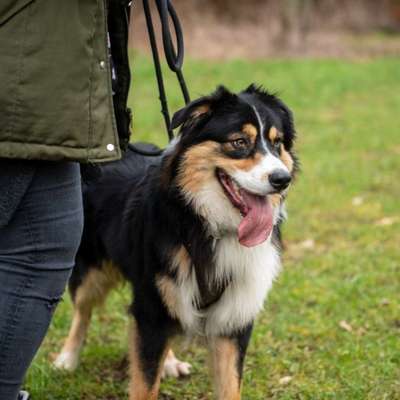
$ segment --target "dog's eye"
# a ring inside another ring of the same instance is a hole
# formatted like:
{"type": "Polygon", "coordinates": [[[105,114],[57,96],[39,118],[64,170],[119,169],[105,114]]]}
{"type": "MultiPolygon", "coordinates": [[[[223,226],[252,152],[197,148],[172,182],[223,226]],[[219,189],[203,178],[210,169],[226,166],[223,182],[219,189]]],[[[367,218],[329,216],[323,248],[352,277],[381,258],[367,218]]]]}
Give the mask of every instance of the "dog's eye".
{"type": "Polygon", "coordinates": [[[233,147],[236,149],[246,149],[248,145],[247,141],[245,139],[241,138],[239,139],[237,139],[231,142],[233,147]]]}

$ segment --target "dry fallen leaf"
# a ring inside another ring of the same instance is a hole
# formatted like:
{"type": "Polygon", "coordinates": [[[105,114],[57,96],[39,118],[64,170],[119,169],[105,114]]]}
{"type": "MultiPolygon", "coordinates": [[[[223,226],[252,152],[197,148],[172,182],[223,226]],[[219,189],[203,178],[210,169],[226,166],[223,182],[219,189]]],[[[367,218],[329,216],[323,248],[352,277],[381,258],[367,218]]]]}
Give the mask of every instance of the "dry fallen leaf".
{"type": "Polygon", "coordinates": [[[390,304],[390,300],[386,298],[382,298],[379,304],[379,305],[384,306],[386,306],[390,304]]]}
{"type": "Polygon", "coordinates": [[[348,332],[352,332],[353,330],[352,326],[347,322],[347,321],[343,320],[339,322],[339,325],[342,329],[347,331],[348,332]]]}
{"type": "Polygon", "coordinates": [[[381,219],[375,222],[377,223],[374,223],[378,226],[388,226],[392,225],[397,222],[398,218],[396,217],[385,217],[381,219]]]}
{"type": "Polygon", "coordinates": [[[312,239],[308,239],[298,244],[298,247],[304,249],[313,249],[315,246],[315,241],[312,239]]]}
{"type": "Polygon", "coordinates": [[[355,206],[360,206],[364,201],[363,197],[359,196],[357,196],[352,199],[352,205],[355,206]]]}
{"type": "Polygon", "coordinates": [[[358,328],[357,332],[356,332],[358,336],[362,336],[366,334],[367,332],[367,330],[365,328],[361,327],[359,328],[358,328]]]}
{"type": "Polygon", "coordinates": [[[279,384],[284,385],[286,385],[290,383],[293,378],[292,376],[285,376],[280,379],[279,380],[279,384]]]}

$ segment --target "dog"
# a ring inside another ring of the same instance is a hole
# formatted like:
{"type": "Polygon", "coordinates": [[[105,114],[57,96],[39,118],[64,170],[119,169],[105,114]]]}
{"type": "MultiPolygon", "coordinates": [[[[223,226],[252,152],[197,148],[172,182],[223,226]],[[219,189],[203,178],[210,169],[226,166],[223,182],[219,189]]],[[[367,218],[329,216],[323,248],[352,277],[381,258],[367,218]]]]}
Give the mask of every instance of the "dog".
{"type": "Polygon", "coordinates": [[[286,215],[284,201],[299,165],[293,147],[296,135],[291,111],[278,97],[253,84],[236,95],[221,85],[213,93],[193,101],[173,115],[171,124],[173,129],[180,127],[179,133],[159,157],[146,157],[129,150],[122,160],[101,167],[102,175],[96,183],[86,185],[83,190],[85,221],[84,232],[69,287],[74,306],[73,322],[63,349],[56,361],[56,365],[69,369],[76,366],[94,306],[102,302],[110,290],[122,279],[132,285],[133,301],[130,310],[132,321],[130,329],[130,400],[152,400],[158,397],[160,379],[163,374],[177,375],[189,373],[189,365],[176,359],[170,348],[172,337],[181,334],[203,337],[210,349],[217,399],[240,400],[243,365],[255,318],[262,309],[267,294],[280,269],[281,236],[280,227],[286,215]]]}

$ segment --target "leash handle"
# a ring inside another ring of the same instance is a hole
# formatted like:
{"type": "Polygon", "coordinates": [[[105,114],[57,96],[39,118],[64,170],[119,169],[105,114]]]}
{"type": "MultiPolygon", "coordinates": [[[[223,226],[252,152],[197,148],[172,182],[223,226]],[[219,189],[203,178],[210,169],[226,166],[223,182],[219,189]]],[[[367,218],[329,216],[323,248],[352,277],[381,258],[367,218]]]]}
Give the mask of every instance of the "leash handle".
{"type": "Polygon", "coordinates": [[[150,43],[151,47],[154,66],[156,74],[157,81],[159,92],[159,99],[161,103],[161,111],[163,115],[166,128],[169,140],[170,142],[173,138],[173,132],[171,128],[171,124],[169,111],[167,102],[161,66],[158,50],[157,43],[155,35],[153,22],[149,4],[147,0],[143,0],[143,5],[148,33],[150,43]]]}
{"type": "MultiPolygon", "coordinates": [[[[190,103],[190,97],[183,74],[182,69],[184,57],[184,45],[183,34],[179,19],[175,10],[170,0],[155,0],[158,12],[160,17],[162,37],[164,52],[170,70],[176,74],[185,104],[190,103]],[[177,48],[175,49],[173,41],[169,22],[169,18],[171,18],[177,44],[177,48]]],[[[148,0],[143,0],[143,6],[151,49],[156,76],[162,113],[169,141],[173,139],[174,135],[171,126],[171,121],[165,88],[157,43],[150,6],[148,0]]],[[[162,151],[144,151],[131,144],[131,149],[142,155],[151,156],[156,156],[160,155],[162,151]]]]}
{"type": "Polygon", "coordinates": [[[183,34],[179,19],[175,10],[170,0],[155,0],[160,17],[162,30],[162,36],[165,56],[170,69],[176,73],[184,99],[186,105],[190,102],[190,98],[184,77],[182,71],[184,56],[184,43],[183,34]],[[168,19],[170,15],[173,24],[177,46],[177,49],[175,50],[171,35],[170,25],[168,19]]]}
{"type": "Polygon", "coordinates": [[[156,0],[157,8],[161,19],[162,35],[163,42],[166,59],[169,66],[172,71],[176,72],[182,68],[184,55],[184,47],[182,30],[175,10],[169,0],[156,0]],[[172,40],[171,35],[170,27],[168,23],[168,13],[170,16],[173,24],[177,46],[177,50],[175,50],[172,40]]]}
{"type": "MultiPolygon", "coordinates": [[[[169,68],[176,74],[184,100],[187,105],[190,101],[190,97],[182,70],[184,55],[184,45],[182,29],[176,12],[170,0],[155,0],[161,23],[164,52],[169,68]],[[172,38],[169,22],[169,15],[173,24],[177,45],[177,49],[175,50],[172,38]]],[[[170,125],[170,117],[160,61],[158,51],[157,43],[155,35],[151,12],[148,0],[143,0],[143,4],[147,27],[152,53],[159,91],[159,97],[161,104],[165,123],[168,135],[170,141],[173,137],[173,132],[170,125]]]]}

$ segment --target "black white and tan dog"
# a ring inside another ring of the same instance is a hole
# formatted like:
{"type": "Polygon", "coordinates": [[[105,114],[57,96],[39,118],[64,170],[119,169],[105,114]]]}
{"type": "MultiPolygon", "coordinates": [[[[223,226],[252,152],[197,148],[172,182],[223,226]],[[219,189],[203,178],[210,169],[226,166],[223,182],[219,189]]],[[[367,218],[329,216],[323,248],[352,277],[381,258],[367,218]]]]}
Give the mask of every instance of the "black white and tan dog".
{"type": "Polygon", "coordinates": [[[210,348],[218,400],[239,399],[244,358],[255,318],[262,308],[267,294],[280,269],[280,225],[285,215],[284,200],[297,166],[292,147],[295,135],[291,112],[281,100],[262,89],[252,85],[237,95],[220,86],[213,94],[194,101],[174,115],[172,122],[174,128],[181,127],[178,135],[159,158],[145,157],[129,150],[123,160],[102,167],[102,177],[95,183],[84,187],[85,228],[70,286],[75,312],[70,332],[62,351],[56,361],[56,366],[71,369],[76,366],[94,306],[102,302],[109,291],[121,280],[130,281],[133,291],[133,302],[130,309],[133,319],[130,338],[130,400],[157,399],[162,373],[176,375],[188,373],[188,365],[177,360],[170,349],[171,338],[178,334],[201,335],[210,348]]]}

